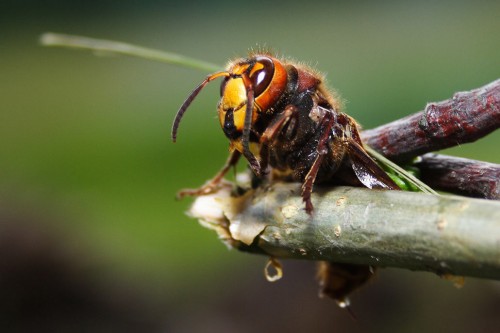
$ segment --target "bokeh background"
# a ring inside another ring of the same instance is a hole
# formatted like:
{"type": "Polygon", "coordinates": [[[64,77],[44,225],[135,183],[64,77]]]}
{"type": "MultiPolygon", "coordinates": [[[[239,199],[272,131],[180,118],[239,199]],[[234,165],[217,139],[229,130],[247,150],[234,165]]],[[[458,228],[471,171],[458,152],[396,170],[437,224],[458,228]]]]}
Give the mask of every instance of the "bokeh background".
{"type": "MultiPolygon", "coordinates": [[[[346,110],[367,129],[423,109],[427,102],[447,99],[455,92],[479,87],[500,77],[500,3],[496,1],[278,1],[272,2],[194,1],[25,1],[3,0],[0,6],[0,331],[5,332],[314,332],[348,331],[419,332],[423,331],[492,332],[500,328],[500,283],[470,278],[461,290],[432,274],[392,269],[382,269],[375,280],[352,297],[356,321],[330,301],[318,298],[313,263],[285,261],[285,277],[274,285],[265,281],[262,271],[267,258],[230,251],[214,235],[184,214],[191,200],[174,201],[176,190],[199,185],[215,173],[227,157],[227,143],[216,120],[217,84],[207,87],[193,105],[180,128],[178,144],[171,144],[169,135],[172,118],[182,101],[207,73],[124,57],[96,57],[88,52],[44,48],[37,44],[39,35],[47,30],[123,41],[184,54],[220,64],[260,45],[307,63],[326,73],[330,84],[346,99],[346,110]]],[[[448,150],[449,154],[500,163],[499,132],[479,141],[448,150]]]]}

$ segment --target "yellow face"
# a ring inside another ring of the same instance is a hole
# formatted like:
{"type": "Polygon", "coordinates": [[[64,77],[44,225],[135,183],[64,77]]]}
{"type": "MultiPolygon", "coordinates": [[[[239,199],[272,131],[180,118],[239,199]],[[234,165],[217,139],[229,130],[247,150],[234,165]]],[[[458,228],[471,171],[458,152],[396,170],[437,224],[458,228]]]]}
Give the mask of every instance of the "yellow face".
{"type": "Polygon", "coordinates": [[[230,64],[226,71],[217,72],[210,75],[195,88],[182,105],[176,115],[172,128],[172,140],[176,141],[178,127],[183,115],[197,95],[207,84],[215,79],[224,77],[221,87],[221,98],[218,105],[218,116],[223,131],[230,141],[230,149],[240,151],[249,159],[259,155],[260,147],[259,140],[266,122],[261,123],[260,118],[264,113],[267,120],[274,111],[274,106],[286,90],[288,75],[284,65],[278,60],[268,55],[255,55],[245,59],[239,59],[230,64]],[[251,115],[250,123],[245,129],[245,118],[250,115],[246,113],[249,106],[251,115]],[[247,96],[252,96],[250,101],[247,96]],[[260,124],[257,129],[255,124],[260,124]]]}
{"type": "Polygon", "coordinates": [[[231,78],[226,82],[221,99],[219,103],[218,112],[221,126],[228,128],[231,124],[226,122],[231,122],[239,133],[243,130],[247,99],[246,98],[247,92],[242,78],[231,78]],[[229,111],[233,115],[228,115],[229,111]]]}
{"type": "MultiPolygon", "coordinates": [[[[221,126],[224,132],[231,142],[230,149],[235,149],[242,152],[243,150],[241,141],[241,137],[244,126],[247,103],[247,89],[244,81],[242,77],[238,76],[247,71],[249,66],[245,64],[246,65],[235,65],[230,71],[234,76],[226,78],[221,87],[221,93],[222,95],[218,105],[218,115],[221,126]]],[[[259,108],[255,100],[253,104],[252,125],[258,117],[259,108]]]]}
{"type": "Polygon", "coordinates": [[[243,152],[244,148],[243,140],[248,140],[248,145],[254,156],[258,156],[259,142],[259,133],[256,132],[254,126],[263,113],[269,112],[270,107],[275,104],[282,94],[286,86],[287,78],[287,73],[285,69],[278,60],[267,56],[259,56],[249,59],[242,59],[235,63],[231,64],[227,70],[224,80],[221,85],[221,98],[218,105],[218,113],[220,124],[225,134],[230,140],[231,148],[243,152]],[[247,105],[252,105],[251,116],[252,117],[250,127],[251,135],[245,139],[242,137],[245,130],[245,119],[247,112],[247,105]],[[248,102],[247,97],[250,93],[254,99],[248,102]]]}

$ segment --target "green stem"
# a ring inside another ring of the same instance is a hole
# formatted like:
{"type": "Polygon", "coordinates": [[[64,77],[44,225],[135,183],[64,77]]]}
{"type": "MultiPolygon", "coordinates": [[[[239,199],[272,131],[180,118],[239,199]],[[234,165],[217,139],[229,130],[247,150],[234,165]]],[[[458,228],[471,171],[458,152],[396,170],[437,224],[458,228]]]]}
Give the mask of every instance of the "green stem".
{"type": "Polygon", "coordinates": [[[116,41],[90,38],[88,37],[55,33],[48,32],[41,35],[40,42],[43,46],[60,47],[64,47],[88,50],[98,52],[124,55],[142,58],[155,61],[188,67],[200,70],[212,72],[221,70],[221,66],[188,57],[174,53],[156,50],[116,41]]]}
{"type": "Polygon", "coordinates": [[[316,260],[430,271],[443,275],[447,274],[480,277],[500,280],[500,202],[445,195],[439,196],[416,192],[371,190],[353,187],[330,187],[316,186],[312,198],[315,208],[312,218],[305,212],[301,194],[301,183],[275,183],[246,194],[242,197],[231,197],[223,190],[210,196],[198,197],[190,211],[191,215],[199,219],[204,225],[216,230],[221,238],[231,246],[245,251],[268,255],[274,258],[287,258],[316,260]],[[214,214],[219,208],[221,213],[214,214]]]}

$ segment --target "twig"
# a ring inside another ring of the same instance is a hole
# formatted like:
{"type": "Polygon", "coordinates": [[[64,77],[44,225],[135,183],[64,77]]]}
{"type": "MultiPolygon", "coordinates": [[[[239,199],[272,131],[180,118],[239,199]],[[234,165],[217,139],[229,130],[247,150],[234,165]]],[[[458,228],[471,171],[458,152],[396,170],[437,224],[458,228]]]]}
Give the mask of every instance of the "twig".
{"type": "Polygon", "coordinates": [[[448,274],[500,279],[500,202],[452,196],[440,196],[398,191],[380,191],[349,187],[317,188],[313,194],[315,212],[312,218],[304,212],[299,183],[276,183],[265,189],[260,189],[237,198],[229,197],[227,187],[214,195],[197,198],[190,213],[214,230],[231,246],[246,251],[268,255],[272,257],[330,261],[387,267],[396,267],[434,272],[441,275],[448,274]]]}
{"type": "Polygon", "coordinates": [[[373,129],[364,131],[361,135],[367,144],[392,160],[406,160],[430,152],[473,141],[485,136],[500,127],[500,79],[485,86],[468,92],[458,92],[452,98],[441,102],[429,103],[424,110],[415,114],[373,129]]]}
{"type": "Polygon", "coordinates": [[[433,188],[454,193],[468,196],[499,200],[500,198],[500,165],[496,164],[462,158],[433,154],[424,154],[416,165],[420,169],[422,180],[433,188]]]}

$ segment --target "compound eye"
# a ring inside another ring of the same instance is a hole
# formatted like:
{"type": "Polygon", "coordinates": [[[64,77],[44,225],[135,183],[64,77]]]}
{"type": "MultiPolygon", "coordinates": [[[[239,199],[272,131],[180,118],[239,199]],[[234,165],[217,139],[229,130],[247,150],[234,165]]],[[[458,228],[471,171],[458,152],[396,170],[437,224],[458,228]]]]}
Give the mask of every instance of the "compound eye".
{"type": "Polygon", "coordinates": [[[253,84],[254,96],[258,96],[263,93],[270,84],[272,80],[274,73],[274,65],[272,59],[265,57],[257,57],[255,65],[254,65],[249,77],[253,84]]]}

